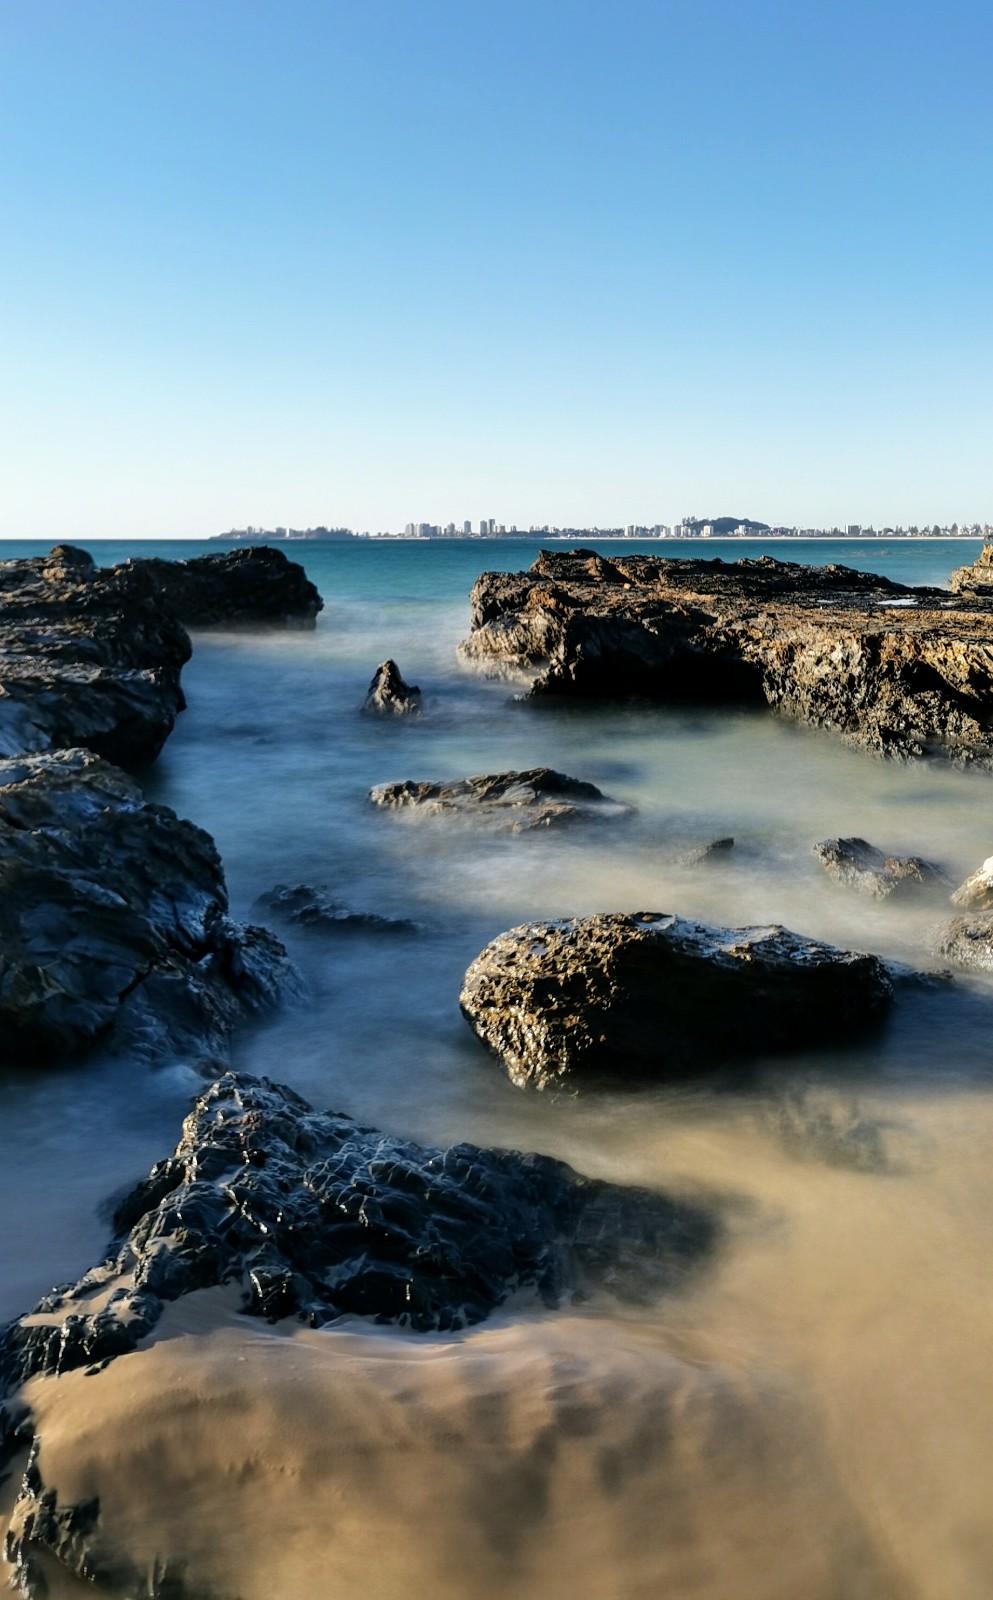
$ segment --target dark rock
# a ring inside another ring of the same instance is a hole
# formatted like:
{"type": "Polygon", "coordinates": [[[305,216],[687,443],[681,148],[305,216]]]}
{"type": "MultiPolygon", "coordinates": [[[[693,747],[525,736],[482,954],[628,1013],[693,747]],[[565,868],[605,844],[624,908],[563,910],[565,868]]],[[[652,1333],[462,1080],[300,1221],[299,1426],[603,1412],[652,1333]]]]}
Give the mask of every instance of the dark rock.
{"type": "Polygon", "coordinates": [[[282,551],[264,546],[176,561],[140,557],[125,563],[121,570],[141,573],[154,587],[162,604],[185,624],[195,629],[274,627],[312,628],[323,605],[322,597],[299,563],[289,560],[282,551]]]}
{"type": "Polygon", "coordinates": [[[373,804],[389,809],[411,809],[426,814],[479,819],[516,833],[558,827],[586,821],[610,821],[631,815],[633,808],[606,796],[594,785],[545,768],[477,776],[449,782],[394,782],[373,788],[368,795],[373,804]]]}
{"type": "Polygon", "coordinates": [[[720,560],[670,560],[644,555],[617,557],[605,566],[592,552],[542,552],[527,573],[485,573],[472,594],[472,632],[460,648],[463,659],[485,671],[525,675],[530,697],[611,698],[638,696],[663,701],[766,704],[786,715],[830,730],[879,754],[908,757],[934,754],[993,767],[993,606],[983,589],[959,593],[907,586],[838,566],[812,568],[764,557],[727,564],[720,560]]]}
{"type": "Polygon", "coordinates": [[[303,884],[289,885],[279,884],[258,899],[254,909],[272,919],[294,926],[315,930],[321,933],[410,934],[418,931],[417,924],[411,920],[384,916],[378,914],[352,911],[332,897],[325,887],[303,884]]]}
{"type": "Polygon", "coordinates": [[[938,956],[951,962],[956,966],[993,972],[993,911],[977,911],[972,914],[953,918],[939,930],[936,942],[936,952],[938,956]]]}
{"type": "Polygon", "coordinates": [[[126,568],[98,569],[86,552],[58,545],[48,556],[0,563],[0,755],[82,746],[128,768],[155,758],[183,705],[179,672],[191,653],[189,638],[147,574],[126,568]]]}
{"type": "Polygon", "coordinates": [[[949,885],[946,876],[938,866],[919,857],[886,855],[861,837],[827,839],[813,846],[814,852],[827,874],[837,882],[873,898],[884,899],[896,895],[906,898],[930,891],[947,891],[949,885]]]}
{"type": "Polygon", "coordinates": [[[389,658],[378,667],[371,681],[363,709],[367,714],[383,716],[418,715],[421,710],[421,689],[405,682],[395,661],[389,658]]]}
{"type": "Polygon", "coordinates": [[[229,1029],[242,1017],[274,1003],[289,971],[281,945],[265,930],[240,927],[227,919],[227,897],[220,860],[209,835],[164,807],[146,804],[131,779],[85,750],[0,759],[0,1057],[6,1065],[50,1059],[78,1051],[105,1038],[117,1048],[149,1057],[185,1057],[201,1064],[222,1057],[229,1029]]]}
{"type": "Polygon", "coordinates": [[[963,909],[978,910],[993,910],[993,856],[991,856],[955,890],[951,897],[952,902],[963,909]]]}
{"type": "Polygon", "coordinates": [[[186,1120],[175,1155],[159,1163],[117,1209],[118,1233],[108,1259],[73,1286],[47,1296],[32,1316],[10,1324],[0,1339],[0,1395],[30,1379],[104,1362],[132,1349],[155,1327],[164,1305],[196,1290],[229,1283],[240,1286],[243,1312],[275,1321],[291,1316],[315,1327],[345,1313],[403,1324],[417,1331],[458,1328],[481,1321],[511,1293],[527,1288],[546,1305],[598,1288],[633,1300],[670,1285],[714,1243],[715,1223],[708,1211],[650,1191],[589,1180],[554,1159],[462,1144],[446,1149],[424,1148],[355,1124],[348,1116],[316,1112],[292,1090],[267,1081],[226,1073],[205,1091],[186,1120]]]}
{"type": "Polygon", "coordinates": [[[804,1049],[851,1036],[880,1018],[892,999],[892,985],[881,962],[874,956],[843,951],[777,927],[720,930],[658,913],[612,914],[519,926],[493,940],[468,968],[459,1002],[474,1033],[499,1056],[516,1085],[581,1087],[585,1083],[685,1075],[721,1061],[783,1049],[804,1049]]]}

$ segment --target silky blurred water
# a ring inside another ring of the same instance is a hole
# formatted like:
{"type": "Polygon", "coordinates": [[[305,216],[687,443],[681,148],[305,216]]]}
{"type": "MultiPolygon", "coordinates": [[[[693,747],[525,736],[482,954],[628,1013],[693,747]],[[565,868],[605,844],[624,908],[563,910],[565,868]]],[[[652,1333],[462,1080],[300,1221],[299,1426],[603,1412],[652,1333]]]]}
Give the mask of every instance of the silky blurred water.
{"type": "MultiPolygon", "coordinates": [[[[993,1310],[985,1287],[986,1247],[993,1223],[991,993],[983,981],[903,991],[888,1027],[860,1045],[760,1063],[744,1077],[571,1101],[521,1094],[474,1042],[457,1009],[462,971],[489,937],[525,918],[617,909],[669,911],[729,925],[771,922],[926,967],[940,907],[869,902],[828,882],[810,851],[823,836],[858,833],[888,851],[925,854],[958,881],[993,852],[989,776],[883,762],[760,711],[535,708],[512,703],[507,686],[472,675],[455,660],[473,578],[484,568],[527,566],[534,542],[293,545],[327,602],[314,633],[201,635],[184,676],[189,705],[148,781],[148,795],[202,824],[219,843],[237,916],[276,882],[323,883],[352,908],[415,919],[415,938],[288,936],[307,986],[304,1001],[236,1044],[237,1065],[290,1083],[310,1099],[403,1134],[438,1142],[464,1138],[555,1153],[589,1174],[678,1188],[722,1208],[730,1242],[690,1297],[655,1314],[721,1362],[778,1373],[811,1409],[814,1430],[843,1473],[885,1476],[892,1454],[915,1453],[928,1490],[927,1537],[899,1508],[919,1494],[900,1463],[879,1502],[889,1542],[920,1540],[921,1587],[898,1590],[939,1600],[967,1600],[993,1592],[993,1550],[976,1472],[993,1424],[993,1400],[979,1353],[993,1333],[993,1310]],[[394,778],[435,779],[535,765],[553,765],[637,807],[633,821],[563,836],[502,837],[449,823],[381,814],[366,802],[369,786],[394,778]],[[395,723],[358,714],[374,666],[389,655],[424,693],[424,717],[395,723]],[[680,847],[731,834],[735,850],[694,868],[678,864],[680,847]]],[[[20,1311],[54,1281],[75,1275],[98,1257],[107,1232],[99,1202],[170,1149],[195,1081],[181,1063],[149,1071],[95,1059],[42,1075],[26,1064],[0,1076],[0,1315],[20,1311]]],[[[978,550],[978,541],[844,541],[602,546],[684,556],[773,554],[819,564],[838,560],[907,582],[942,583],[978,550]]],[[[183,556],[219,546],[92,544],[99,561],[149,553],[183,556]]],[[[850,1572],[836,1593],[887,1600],[897,1589],[856,1585],[850,1572]]]]}

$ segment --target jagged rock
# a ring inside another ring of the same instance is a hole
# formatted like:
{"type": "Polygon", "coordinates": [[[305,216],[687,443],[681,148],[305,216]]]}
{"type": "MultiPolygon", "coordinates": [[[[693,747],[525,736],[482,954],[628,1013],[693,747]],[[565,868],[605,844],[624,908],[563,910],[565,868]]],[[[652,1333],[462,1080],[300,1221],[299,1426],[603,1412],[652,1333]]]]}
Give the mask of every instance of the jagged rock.
{"type": "Polygon", "coordinates": [[[255,909],[268,917],[290,925],[316,930],[321,933],[411,934],[418,931],[416,923],[408,919],[390,917],[372,913],[355,912],[333,898],[325,887],[303,884],[289,885],[277,884],[257,900],[255,909]]]}
{"type": "Polygon", "coordinates": [[[837,882],[873,898],[884,899],[896,895],[905,898],[929,891],[947,891],[948,881],[940,867],[919,857],[887,855],[859,837],[825,839],[814,846],[814,852],[827,874],[837,882]]]}
{"type": "Polygon", "coordinates": [[[986,544],[974,562],[956,570],[950,578],[950,587],[953,593],[993,600],[993,544],[986,544]]]}
{"type": "Polygon", "coordinates": [[[526,1288],[549,1306],[595,1285],[633,1299],[670,1282],[714,1241],[715,1223],[709,1212],[658,1193],[587,1179],[552,1158],[460,1144],[444,1150],[416,1145],[356,1124],[348,1116],[317,1112],[286,1086],[228,1072],[205,1089],[187,1118],[174,1156],[157,1164],[116,1209],[117,1233],[107,1260],[70,1288],[52,1291],[31,1316],[10,1325],[0,1338],[0,1396],[36,1375],[53,1375],[113,1358],[131,1349],[154,1328],[165,1304],[201,1288],[235,1282],[241,1290],[243,1312],[273,1320],[294,1317],[314,1327],[347,1313],[403,1324],[417,1331],[459,1328],[482,1320],[511,1293],[526,1288]]]}
{"type": "Polygon", "coordinates": [[[727,1059],[789,1048],[804,1049],[853,1035],[878,1019],[892,1000],[892,985],[882,963],[874,956],[843,951],[779,927],[718,929],[659,913],[616,914],[522,925],[496,937],[467,970],[459,1003],[476,1035],[499,1056],[514,1084],[542,1088],[688,1074],[727,1059]]]}
{"type": "Polygon", "coordinates": [[[405,682],[395,661],[389,658],[378,667],[371,681],[363,708],[366,714],[383,716],[418,715],[421,711],[421,689],[405,682]]]}
{"type": "Polygon", "coordinates": [[[951,896],[952,903],[964,909],[977,910],[993,910],[993,856],[989,856],[981,866],[962,883],[951,896]]]}
{"type": "Polygon", "coordinates": [[[152,583],[162,603],[187,626],[198,629],[245,627],[313,628],[324,602],[299,563],[289,560],[281,550],[263,546],[182,560],[136,558],[124,564],[123,570],[140,572],[152,583]]]}
{"type": "Polygon", "coordinates": [[[48,556],[0,563],[0,755],[83,746],[127,768],[155,758],[183,705],[179,671],[190,655],[190,640],[147,573],[129,568],[99,569],[85,551],[58,545],[48,556]]]}
{"type": "Polygon", "coordinates": [[[370,802],[386,809],[412,809],[428,815],[459,816],[483,820],[515,833],[558,827],[589,820],[608,821],[631,815],[633,808],[604,795],[596,786],[546,768],[478,776],[447,782],[416,782],[408,780],[381,785],[369,791],[370,802]]]}
{"type": "Polygon", "coordinates": [[[0,759],[0,1058],[12,1065],[76,1053],[102,1039],[135,1055],[212,1062],[222,1057],[229,1029],[242,1017],[275,1002],[288,971],[283,947],[265,930],[241,927],[227,920],[227,893],[217,851],[207,834],[164,807],[146,804],[135,783],[88,751],[71,751],[0,759]]]}
{"type": "Polygon", "coordinates": [[[936,755],[993,766],[993,607],[984,593],[909,587],[839,566],[812,568],[764,557],[727,564],[720,560],[670,560],[639,554],[606,561],[589,551],[542,552],[527,573],[484,573],[472,591],[472,632],[459,649],[463,659],[485,671],[526,675],[530,697],[645,697],[660,701],[762,702],[793,718],[831,730],[857,745],[893,757],[936,755]]]}
{"type": "Polygon", "coordinates": [[[953,918],[939,930],[936,943],[936,954],[958,966],[993,972],[993,911],[977,911],[972,914],[953,918]]]}

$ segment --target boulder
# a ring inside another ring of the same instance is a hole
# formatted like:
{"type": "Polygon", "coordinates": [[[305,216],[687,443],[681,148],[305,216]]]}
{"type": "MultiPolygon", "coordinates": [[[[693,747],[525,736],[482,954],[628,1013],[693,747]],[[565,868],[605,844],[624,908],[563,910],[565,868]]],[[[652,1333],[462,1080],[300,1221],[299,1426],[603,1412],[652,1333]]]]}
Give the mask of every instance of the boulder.
{"type": "Polygon", "coordinates": [[[483,573],[472,591],[471,633],[459,649],[463,661],[485,672],[523,677],[526,698],[586,699],[639,697],[659,701],[767,705],[784,715],[823,728],[877,754],[900,757],[939,756],[993,767],[993,604],[987,592],[913,588],[837,565],[814,568],[764,557],[739,561],[666,559],[647,555],[620,556],[607,562],[587,550],[541,553],[527,573],[483,573]]]}
{"type": "Polygon", "coordinates": [[[970,914],[957,917],[951,920],[939,930],[936,941],[936,955],[956,966],[983,971],[993,971],[993,911],[977,911],[970,914]]]}
{"type": "Polygon", "coordinates": [[[895,895],[906,898],[937,890],[947,892],[948,880],[940,867],[917,856],[887,855],[860,837],[826,839],[813,846],[814,852],[827,874],[838,883],[874,898],[885,899],[895,895]]]}
{"type": "Polygon", "coordinates": [[[777,926],[731,930],[709,927],[663,913],[609,914],[519,926],[495,938],[467,969],[460,998],[461,1010],[475,1033],[500,1059],[517,1086],[581,1088],[584,1084],[685,1076],[724,1061],[788,1049],[802,1050],[851,1037],[880,1019],[892,1000],[892,985],[883,965],[875,956],[840,950],[777,926]]]}
{"type": "Polygon", "coordinates": [[[352,910],[334,898],[324,886],[313,886],[301,883],[293,885],[278,884],[257,899],[254,909],[268,919],[326,934],[351,933],[365,934],[408,935],[418,932],[417,924],[411,920],[352,910]]]}
{"type": "Polygon", "coordinates": [[[156,757],[184,704],[179,675],[190,654],[189,638],[147,573],[126,568],[98,569],[86,552],[59,545],[46,557],[0,562],[0,756],[71,747],[85,747],[127,768],[140,765],[156,757]]]}
{"type": "Polygon", "coordinates": [[[955,890],[951,897],[952,902],[963,909],[978,910],[993,910],[993,856],[991,856],[955,890]]]}
{"type": "Polygon", "coordinates": [[[735,846],[734,836],[724,836],[708,841],[688,844],[677,851],[676,858],[679,865],[689,867],[706,864],[713,864],[725,860],[735,846]]]}
{"type": "Polygon", "coordinates": [[[209,835],[164,807],[146,804],[135,782],[88,751],[71,750],[0,759],[0,1057],[9,1065],[59,1059],[103,1041],[134,1056],[160,1060],[182,1058],[200,1067],[223,1059],[229,1031],[240,1020],[275,1003],[290,974],[284,951],[272,934],[231,923],[221,863],[209,835]]]}
{"type": "Polygon", "coordinates": [[[342,1315],[365,1316],[422,1331],[459,1328],[482,1321],[511,1294],[527,1290],[538,1304],[555,1305],[595,1286],[627,1299],[670,1285],[715,1241],[716,1225],[711,1212],[660,1193],[587,1179],[552,1158],[460,1144],[444,1149],[425,1147],[358,1125],[345,1115],[317,1111],[285,1085],[228,1072],[205,1089],[184,1123],[179,1145],[116,1207],[114,1239],[107,1260],[70,1288],[55,1291],[0,1337],[0,1397],[32,1377],[56,1375],[128,1352],[155,1327],[166,1303],[210,1286],[237,1285],[242,1313],[274,1321],[290,1317],[316,1327],[342,1315]]]}
{"type": "Polygon", "coordinates": [[[183,560],[137,558],[125,563],[124,570],[140,573],[151,582],[164,605],[187,626],[195,629],[272,627],[279,628],[313,628],[324,601],[300,564],[288,559],[282,551],[265,545],[183,560]]]}
{"type": "Polygon", "coordinates": [[[405,682],[395,661],[389,658],[378,667],[371,681],[363,709],[366,714],[381,716],[405,716],[418,715],[421,711],[421,689],[405,682]]]}
{"type": "Polygon", "coordinates": [[[632,815],[633,807],[607,797],[594,785],[546,768],[475,776],[448,782],[397,781],[373,788],[369,793],[370,802],[385,809],[414,811],[427,815],[477,819],[515,833],[560,827],[588,821],[613,821],[632,815]]]}

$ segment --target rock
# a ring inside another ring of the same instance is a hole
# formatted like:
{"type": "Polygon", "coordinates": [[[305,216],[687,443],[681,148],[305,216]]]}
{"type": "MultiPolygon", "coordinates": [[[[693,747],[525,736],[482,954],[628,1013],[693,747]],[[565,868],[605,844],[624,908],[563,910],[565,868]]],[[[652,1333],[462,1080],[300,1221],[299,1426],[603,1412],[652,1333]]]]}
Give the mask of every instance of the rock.
{"type": "Polygon", "coordinates": [[[371,681],[363,709],[367,714],[383,716],[418,715],[421,711],[421,692],[418,687],[409,685],[404,681],[395,660],[389,659],[378,667],[371,681]]]}
{"type": "Polygon", "coordinates": [[[993,600],[993,544],[985,544],[980,554],[974,562],[956,570],[950,578],[950,587],[953,593],[993,600]]]}
{"type": "Polygon", "coordinates": [[[913,588],[839,566],[813,568],[763,557],[728,564],[720,560],[673,560],[637,554],[606,562],[587,551],[542,552],[527,573],[485,573],[472,593],[472,631],[459,650],[464,661],[488,672],[525,675],[529,697],[608,698],[645,697],[653,700],[767,704],[786,716],[827,729],[878,754],[902,757],[934,755],[993,767],[993,606],[985,593],[913,588]]]}
{"type": "Polygon", "coordinates": [[[180,671],[190,654],[190,643],[184,628],[165,605],[147,573],[125,568],[98,569],[86,552],[59,545],[46,557],[0,562],[0,756],[58,748],[85,747],[127,768],[155,759],[184,703],[180,683],[180,671]]]}
{"type": "Polygon", "coordinates": [[[342,1315],[366,1316],[420,1330],[460,1328],[481,1321],[511,1294],[527,1289],[548,1306],[595,1287],[634,1300],[673,1282],[713,1244],[717,1225],[709,1212],[658,1193],[587,1179],[552,1158],[460,1144],[445,1150],[419,1146],[356,1124],[345,1115],[316,1112],[290,1088],[229,1072],[205,1089],[186,1119],[178,1146],[119,1204],[114,1221],[118,1229],[107,1260],[71,1288],[55,1291],[0,1337],[0,1397],[36,1375],[52,1376],[124,1354],[154,1329],[164,1305],[196,1290],[235,1283],[244,1313],[273,1321],[291,1317],[316,1327],[342,1315]]]}
{"type": "Polygon", "coordinates": [[[678,865],[690,867],[705,864],[712,864],[725,858],[735,845],[735,839],[731,835],[709,841],[689,845],[679,851],[677,857],[678,865]]]}
{"type": "Polygon", "coordinates": [[[873,898],[884,899],[897,894],[904,898],[935,890],[947,891],[948,881],[941,868],[919,857],[886,855],[861,837],[827,839],[813,846],[814,852],[827,874],[837,882],[873,898]]]}
{"type": "Polygon", "coordinates": [[[951,896],[952,903],[965,909],[982,910],[993,909],[993,856],[989,856],[976,871],[967,878],[951,896]]]}
{"type": "Polygon", "coordinates": [[[83,749],[0,759],[0,1057],[9,1065],[61,1058],[101,1041],[148,1059],[184,1058],[198,1065],[223,1059],[229,1030],[244,1017],[275,1003],[289,971],[282,945],[262,929],[241,927],[227,919],[227,895],[220,861],[210,836],[164,807],[145,804],[137,786],[121,772],[83,749]]]}
{"type": "Polygon", "coordinates": [[[874,956],[843,951],[777,927],[720,930],[661,913],[614,914],[522,925],[496,937],[467,970],[459,1003],[476,1035],[499,1057],[517,1086],[580,1088],[586,1082],[619,1083],[626,1078],[657,1079],[697,1072],[722,1061],[785,1049],[807,1049],[851,1036],[881,1018],[892,998],[892,985],[882,963],[874,956]]]}
{"type": "Polygon", "coordinates": [[[993,911],[977,911],[972,914],[954,918],[938,931],[936,943],[937,956],[952,962],[956,966],[976,969],[982,971],[993,971],[993,911]]]}
{"type": "Polygon", "coordinates": [[[411,920],[384,916],[378,914],[352,911],[332,897],[325,887],[303,884],[289,885],[279,884],[257,899],[255,909],[267,917],[293,926],[316,930],[321,933],[397,934],[408,935],[418,932],[417,924],[411,920]]]}
{"type": "Polygon", "coordinates": [[[152,583],[163,604],[186,625],[194,629],[275,627],[280,628],[312,628],[323,605],[322,597],[299,563],[289,560],[281,550],[263,546],[175,561],[156,558],[136,558],[124,564],[124,571],[139,572],[152,583]]]}
{"type": "Polygon", "coordinates": [[[546,768],[469,777],[449,782],[416,782],[408,780],[381,785],[369,791],[370,802],[386,809],[412,809],[428,815],[460,816],[489,822],[514,833],[559,827],[585,821],[612,821],[631,815],[634,808],[605,796],[596,786],[546,768]]]}

